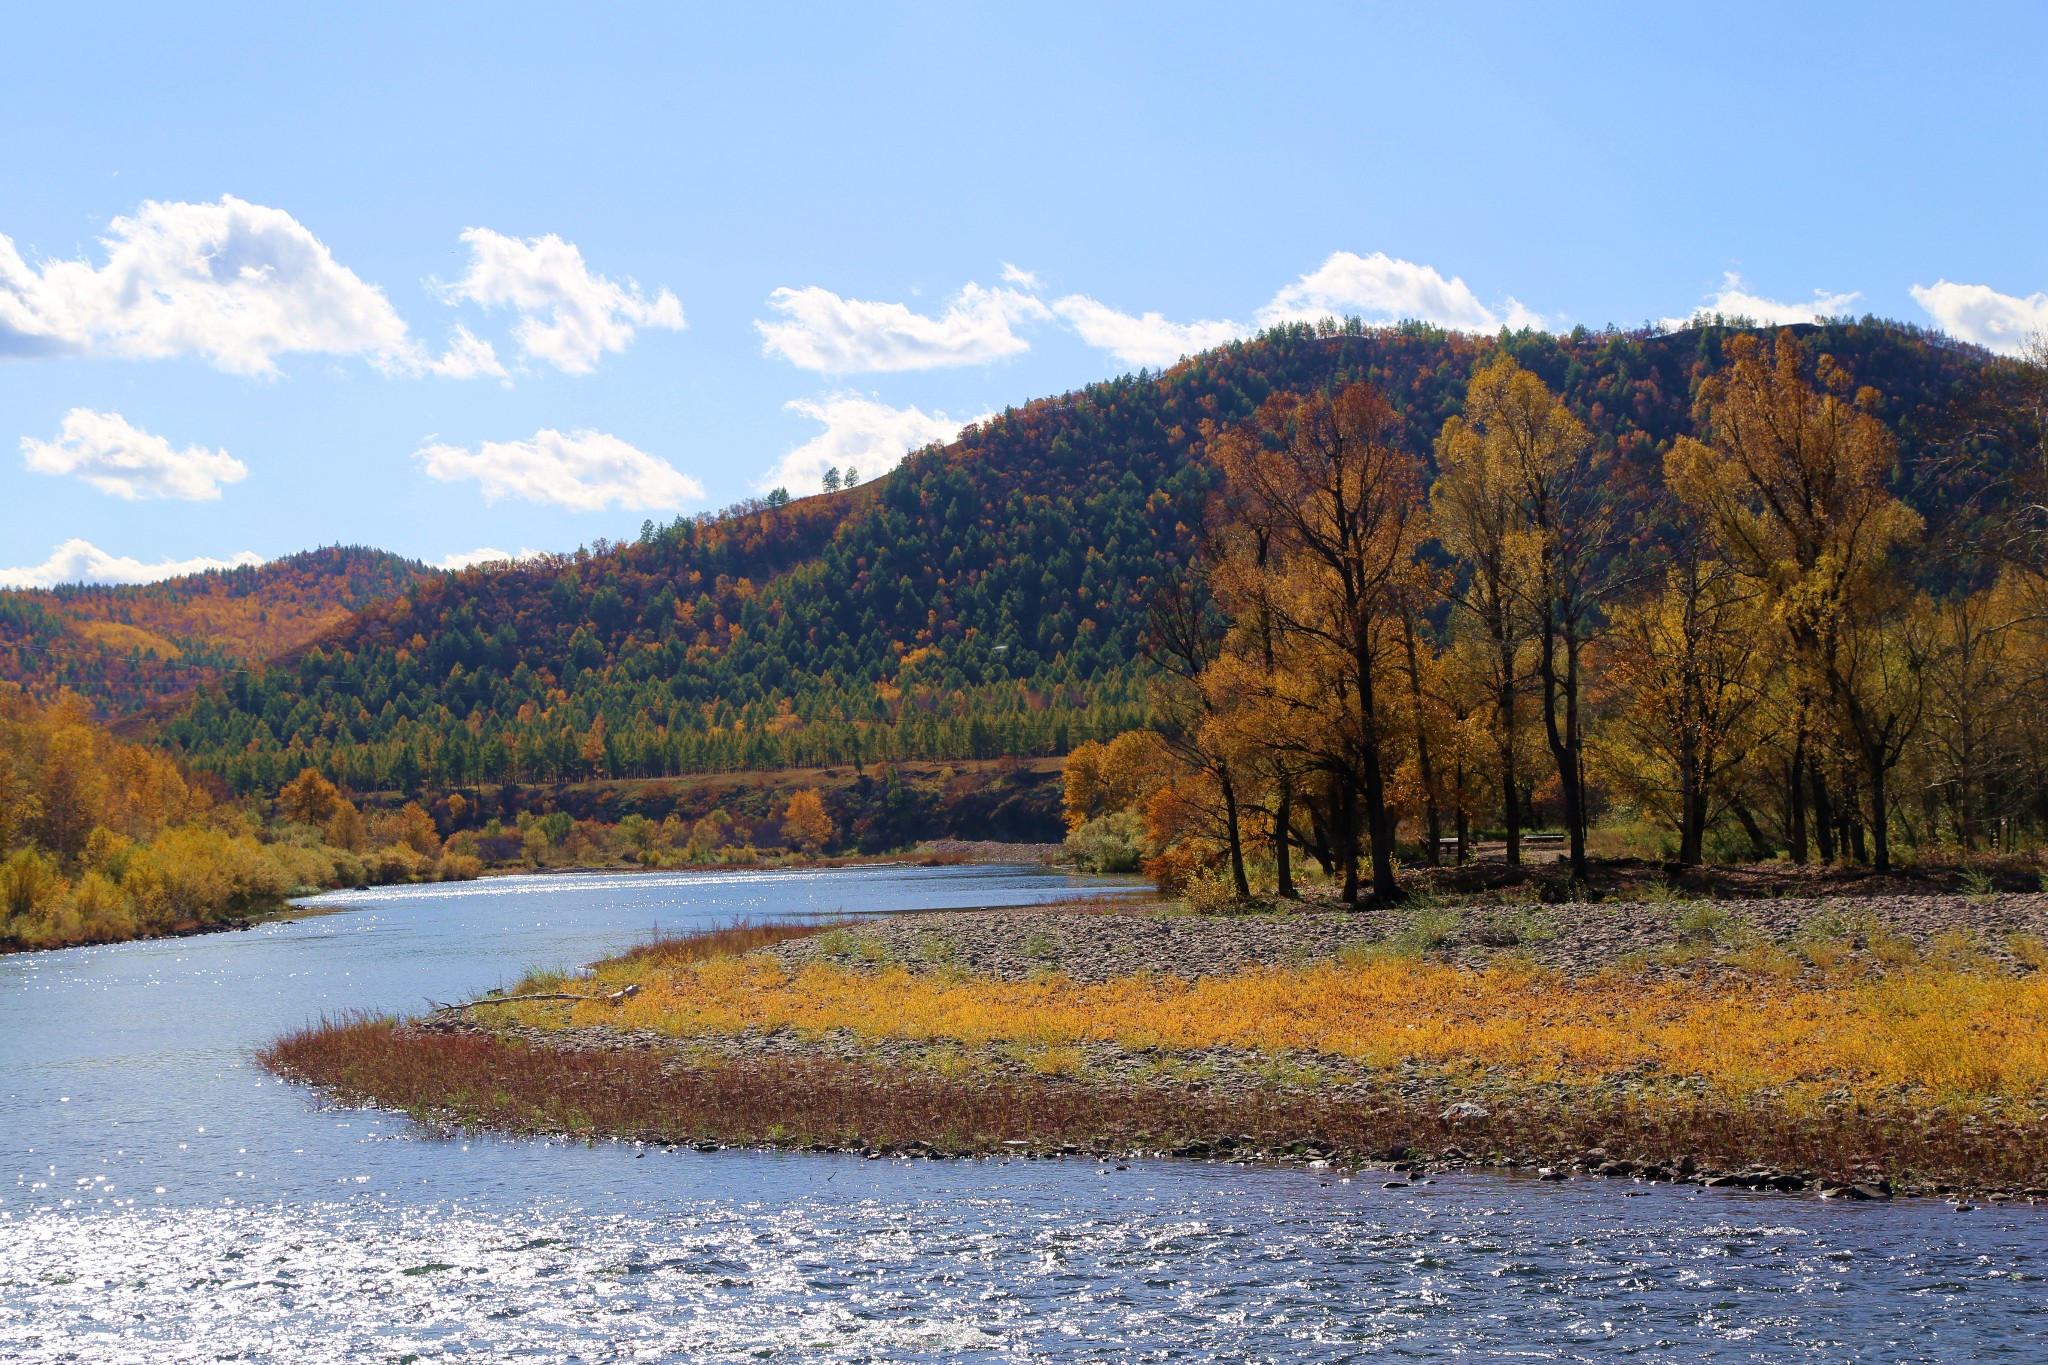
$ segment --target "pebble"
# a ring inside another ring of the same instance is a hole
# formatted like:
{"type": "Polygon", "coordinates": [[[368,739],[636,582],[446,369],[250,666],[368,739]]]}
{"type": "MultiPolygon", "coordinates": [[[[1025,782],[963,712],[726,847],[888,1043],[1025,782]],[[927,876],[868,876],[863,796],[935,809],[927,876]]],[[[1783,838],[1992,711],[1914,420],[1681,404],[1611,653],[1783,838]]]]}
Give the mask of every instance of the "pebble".
{"type": "MultiPolygon", "coordinates": [[[[790,940],[768,950],[791,968],[822,959],[861,972],[897,966],[918,974],[946,971],[1018,982],[1055,972],[1085,983],[1149,973],[1194,978],[1335,960],[1346,947],[1372,948],[1408,930],[1413,913],[1405,909],[1344,911],[1337,902],[1311,902],[1298,912],[1223,916],[1166,915],[1153,908],[1113,905],[1083,912],[1064,907],[910,913],[879,918],[838,934],[790,940]]],[[[1967,930],[1989,958],[2014,966],[2006,938],[2017,931],[2048,937],[2048,893],[2015,893],[1976,897],[1940,894],[1757,898],[1712,902],[1725,921],[1719,937],[1686,927],[1704,902],[1586,902],[1518,907],[1474,906],[1451,912],[1456,922],[1430,957],[1480,967],[1506,954],[1571,976],[1589,974],[1623,962],[1651,977],[1732,971],[1730,946],[1743,935],[1783,947],[1798,942],[1818,916],[1847,930],[1840,940],[1852,956],[1881,970],[1857,924],[1874,924],[1924,950],[1944,930],[1967,930]]]]}

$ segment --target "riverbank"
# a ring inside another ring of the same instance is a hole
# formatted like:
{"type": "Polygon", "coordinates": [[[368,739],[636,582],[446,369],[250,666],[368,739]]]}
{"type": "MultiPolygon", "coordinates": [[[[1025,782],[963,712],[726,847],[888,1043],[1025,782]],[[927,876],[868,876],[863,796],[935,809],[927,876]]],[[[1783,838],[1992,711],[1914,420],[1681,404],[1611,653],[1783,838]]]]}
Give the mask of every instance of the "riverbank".
{"type": "Polygon", "coordinates": [[[2007,1198],[2048,1196],[2047,895],[1876,898],[1856,904],[1612,905],[1507,909],[1204,919],[1120,909],[932,913],[744,939],[700,936],[610,959],[586,979],[534,978],[504,996],[407,1023],[361,1020],[294,1034],[265,1055],[273,1070],[440,1125],[669,1143],[740,1143],[872,1152],[1157,1154],[1326,1162],[1331,1167],[1476,1165],[1768,1185],[1876,1198],[1896,1191],[2007,1198]]]}
{"type": "Polygon", "coordinates": [[[514,861],[485,865],[477,875],[484,878],[514,876],[570,876],[582,874],[664,874],[680,872],[819,871],[853,867],[1001,865],[1052,865],[1057,861],[1061,845],[1008,843],[993,841],[928,840],[904,850],[877,853],[810,854],[788,851],[694,861],[682,860],[670,862],[592,861],[569,864],[532,864],[514,861]]]}

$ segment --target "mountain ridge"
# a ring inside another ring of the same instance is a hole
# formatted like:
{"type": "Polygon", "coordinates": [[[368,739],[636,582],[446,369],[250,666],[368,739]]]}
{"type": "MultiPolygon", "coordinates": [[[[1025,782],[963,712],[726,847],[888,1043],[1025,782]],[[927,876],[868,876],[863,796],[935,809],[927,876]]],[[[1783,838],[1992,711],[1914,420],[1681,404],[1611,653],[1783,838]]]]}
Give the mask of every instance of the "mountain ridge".
{"type": "Polygon", "coordinates": [[[65,687],[86,699],[107,719],[127,716],[243,667],[289,652],[344,624],[359,610],[403,592],[432,570],[425,564],[367,546],[332,545],[289,554],[262,564],[209,570],[144,584],[65,584],[49,588],[0,590],[0,679],[46,694],[65,687]]]}
{"type": "MultiPolygon", "coordinates": [[[[213,682],[156,725],[162,739],[241,789],[262,790],[310,763],[361,790],[616,777],[850,762],[1048,754],[1144,721],[1140,638],[1150,594],[1184,568],[1217,477],[1203,455],[1206,432],[1243,420],[1268,393],[1370,380],[1403,412],[1407,444],[1425,456],[1480,358],[1502,349],[1556,388],[1637,478],[1660,480],[1662,450],[1691,428],[1692,393],[1742,327],[1713,325],[1677,332],[1461,335],[1417,325],[1377,329],[1355,325],[1281,328],[1186,360],[1008,410],[852,491],[645,528],[636,541],[413,581],[406,596],[371,605],[262,669],[213,682]]],[[[1807,347],[1832,353],[1879,395],[1878,411],[1900,436],[1899,485],[1932,521],[1968,514],[2011,453],[1983,447],[1957,472],[1949,416],[1993,361],[1988,353],[1900,324],[1870,319],[1793,328],[1807,347]]]]}

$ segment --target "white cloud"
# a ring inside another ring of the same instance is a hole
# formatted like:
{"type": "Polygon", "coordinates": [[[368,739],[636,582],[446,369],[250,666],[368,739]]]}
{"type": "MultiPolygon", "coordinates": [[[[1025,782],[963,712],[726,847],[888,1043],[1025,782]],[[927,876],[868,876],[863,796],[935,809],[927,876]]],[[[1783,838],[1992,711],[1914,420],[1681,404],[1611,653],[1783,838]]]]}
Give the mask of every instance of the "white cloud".
{"type": "Polygon", "coordinates": [[[764,491],[779,485],[799,495],[820,491],[825,468],[857,468],[864,483],[890,470],[910,450],[953,439],[967,423],[913,407],[897,409],[855,394],[841,393],[818,400],[798,399],[784,406],[825,425],[825,432],[790,451],[757,485],[764,491]]]}
{"type": "Polygon", "coordinates": [[[1484,305],[1460,277],[1446,278],[1432,267],[1390,257],[1379,251],[1367,257],[1340,250],[1294,284],[1281,289],[1257,315],[1261,326],[1355,316],[1371,321],[1419,320],[1460,332],[1494,332],[1504,325],[1514,328],[1540,327],[1543,319],[1509,297],[1497,311],[1484,305]]]}
{"type": "Polygon", "coordinates": [[[82,539],[74,538],[61,543],[41,565],[0,569],[0,589],[45,588],[67,583],[142,583],[195,574],[210,570],[263,564],[263,557],[244,550],[225,560],[203,557],[181,560],[169,559],[148,563],[133,558],[111,555],[82,539]]]}
{"type": "Polygon", "coordinates": [[[1035,274],[1005,261],[1002,266],[1001,277],[1005,283],[1012,284],[1026,291],[1037,291],[1040,283],[1035,274]]]}
{"type": "Polygon", "coordinates": [[[970,282],[941,317],[918,314],[902,304],[845,299],[817,286],[802,289],[778,288],[768,302],[785,320],[756,322],[767,354],[778,355],[801,368],[828,373],[913,370],[990,362],[1027,351],[1030,344],[1014,332],[1012,324],[1051,316],[1043,302],[1012,288],[987,289],[970,282]]]}
{"type": "Polygon", "coordinates": [[[484,443],[475,449],[432,443],[415,452],[429,476],[444,482],[478,479],[487,503],[509,496],[591,512],[614,504],[626,508],[671,508],[704,498],[703,485],[665,462],[612,435],[588,430],[569,433],[544,428],[529,440],[484,443]]]}
{"type": "Polygon", "coordinates": [[[1069,322],[1087,344],[1110,351],[1119,361],[1140,366],[1167,366],[1187,355],[1206,350],[1243,336],[1247,329],[1232,321],[1199,321],[1185,324],[1171,322],[1155,311],[1136,316],[1118,311],[1087,296],[1073,295],[1055,301],[1052,309],[1069,322]]]}
{"type": "Polygon", "coordinates": [[[1693,325],[1701,319],[1718,315],[1725,318],[1745,317],[1767,327],[1808,323],[1848,313],[1861,293],[1855,291],[1839,294],[1829,294],[1817,289],[1812,301],[1788,302],[1770,299],[1751,292],[1737,273],[1726,272],[1721,289],[1686,318],[1673,317],[1660,320],[1665,328],[1676,330],[1693,325]]]}
{"type": "Polygon", "coordinates": [[[74,475],[103,492],[129,500],[164,498],[187,500],[218,500],[222,485],[246,478],[247,467],[224,451],[195,446],[176,450],[167,439],[138,429],[117,414],[74,408],[64,417],[58,438],[47,442],[24,436],[20,442],[26,467],[35,472],[53,475],[74,475]]]}
{"type": "Polygon", "coordinates": [[[435,566],[444,570],[457,571],[481,564],[512,563],[538,558],[541,552],[528,548],[522,548],[517,554],[488,546],[465,552],[452,553],[435,562],[435,566]]]}
{"type": "Polygon", "coordinates": [[[298,351],[362,356],[386,371],[413,371],[423,366],[404,323],[381,292],[335,261],[327,247],[286,212],[225,196],[217,203],[152,202],[110,224],[105,266],[75,259],[26,264],[12,241],[0,235],[0,355],[77,354],[145,358],[197,355],[222,370],[249,375],[274,374],[277,356],[298,351]]]}
{"type": "Polygon", "coordinates": [[[470,228],[460,235],[472,252],[465,276],[442,291],[449,300],[468,300],[486,307],[511,306],[522,315],[514,331],[525,354],[569,373],[589,373],[604,353],[622,351],[639,327],[685,328],[682,306],[672,292],[663,288],[650,301],[630,279],[622,285],[590,271],[577,247],[554,234],[523,240],[482,228],[470,228]]]}
{"type": "Polygon", "coordinates": [[[440,360],[427,363],[427,368],[436,374],[451,378],[461,379],[488,376],[509,382],[509,376],[490,343],[473,335],[466,327],[457,324],[448,350],[440,360]]]}
{"type": "Polygon", "coordinates": [[[2007,355],[2018,354],[2032,337],[2048,335],[2048,293],[2037,293],[2023,298],[2000,293],[1984,285],[1969,285],[1940,280],[1933,286],[1914,285],[1909,293],[1950,335],[2007,355]]]}

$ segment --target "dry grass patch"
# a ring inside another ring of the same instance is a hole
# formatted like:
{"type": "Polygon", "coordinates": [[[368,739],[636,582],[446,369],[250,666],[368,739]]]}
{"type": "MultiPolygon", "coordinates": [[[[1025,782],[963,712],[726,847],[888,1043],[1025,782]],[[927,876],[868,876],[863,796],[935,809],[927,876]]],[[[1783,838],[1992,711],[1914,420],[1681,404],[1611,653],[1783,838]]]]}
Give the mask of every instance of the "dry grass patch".
{"type": "Polygon", "coordinates": [[[2026,1188],[2048,1178],[2048,1141],[2031,1117],[2002,1118],[1891,1107],[1806,1115],[1778,1105],[1675,1095],[1645,1101],[1603,1091],[1565,1102],[1540,1094],[1466,1118],[1443,1112],[1440,1101],[1411,1099],[1397,1090],[1339,1096],[1277,1088],[1237,1092],[1174,1083],[1098,1086],[830,1061],[768,1058],[680,1067],[649,1051],[574,1052],[470,1033],[434,1032],[386,1020],[360,1019],[306,1030],[279,1040],[261,1059],[277,1073],[321,1085],[343,1101],[399,1108],[432,1125],[657,1142],[742,1142],[794,1147],[916,1148],[963,1154],[1071,1144],[1086,1150],[1173,1149],[1193,1138],[1190,1154],[1295,1150],[1308,1138],[1347,1158],[1419,1150],[1491,1162],[1571,1159],[1593,1146],[1668,1160],[1685,1153],[1721,1169],[1757,1162],[1829,1179],[1862,1179],[1877,1165],[1926,1187],[2026,1188]]]}
{"type": "Polygon", "coordinates": [[[623,1004],[514,1005],[495,1013],[551,1029],[595,1025],[651,1029],[682,1038],[789,1029],[808,1035],[843,1029],[864,1040],[1055,1049],[1102,1041],[1188,1052],[1219,1046],[1273,1053],[1321,1052],[1382,1068],[1421,1063],[1449,1074],[1489,1069],[1525,1081],[1580,1086],[1646,1076],[1699,1078],[1714,1092],[1734,1099],[1767,1090],[1789,1103],[1910,1091],[1947,1102],[2048,1095],[2048,975],[1987,972],[1957,945],[1937,958],[1878,978],[1795,980],[1789,953],[1757,946],[1753,973],[1702,983],[1612,973],[1575,981],[1516,963],[1478,971],[1399,956],[1358,956],[1339,964],[1254,970],[1223,978],[1130,977],[1088,985],[1055,974],[1022,983],[919,975],[898,967],[858,971],[818,961],[791,972],[767,954],[700,958],[672,965],[645,955],[604,964],[592,993],[604,995],[632,981],[642,989],[623,1004]]]}

